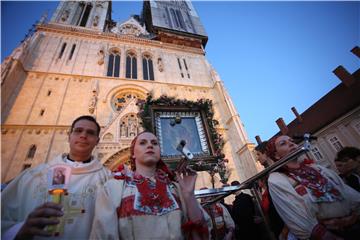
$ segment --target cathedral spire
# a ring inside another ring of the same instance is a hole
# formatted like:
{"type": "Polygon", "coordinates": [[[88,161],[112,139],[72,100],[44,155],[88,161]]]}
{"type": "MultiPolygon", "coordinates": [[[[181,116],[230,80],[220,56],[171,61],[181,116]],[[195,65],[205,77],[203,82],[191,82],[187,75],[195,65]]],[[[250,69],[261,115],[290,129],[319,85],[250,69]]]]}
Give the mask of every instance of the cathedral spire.
{"type": "Polygon", "coordinates": [[[53,23],[83,27],[103,31],[106,27],[107,22],[111,19],[111,1],[61,1],[53,15],[50,22],[53,23]]]}

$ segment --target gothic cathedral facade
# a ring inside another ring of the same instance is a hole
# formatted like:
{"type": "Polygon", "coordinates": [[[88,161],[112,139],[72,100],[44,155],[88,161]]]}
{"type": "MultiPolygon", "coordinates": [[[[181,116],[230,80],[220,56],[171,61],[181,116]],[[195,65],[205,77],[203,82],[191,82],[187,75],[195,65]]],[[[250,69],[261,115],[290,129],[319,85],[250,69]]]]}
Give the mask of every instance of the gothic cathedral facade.
{"type": "MultiPolygon", "coordinates": [[[[2,105],[2,153],[2,183],[12,179],[25,169],[48,161],[57,155],[68,151],[68,133],[70,125],[75,118],[81,115],[93,115],[101,125],[100,141],[94,152],[104,165],[112,168],[128,159],[130,142],[142,128],[137,114],[139,110],[137,100],[145,98],[150,93],[156,98],[162,95],[194,101],[204,97],[213,101],[214,117],[219,123],[215,129],[224,137],[223,151],[229,161],[230,181],[235,180],[243,181],[257,173],[257,165],[252,153],[253,145],[249,140],[239,116],[219,76],[206,59],[204,48],[208,39],[204,28],[191,2],[179,1],[159,1],[153,0],[144,2],[142,15],[135,15],[122,23],[116,23],[111,19],[112,5],[111,1],[61,1],[49,22],[42,19],[36,27],[35,33],[29,37],[6,58],[2,64],[2,77],[1,81],[2,105]]],[[[198,179],[197,186],[210,186],[210,175],[203,171],[198,179]]],[[[222,184],[217,180],[214,186],[218,187],[222,184]]]]}

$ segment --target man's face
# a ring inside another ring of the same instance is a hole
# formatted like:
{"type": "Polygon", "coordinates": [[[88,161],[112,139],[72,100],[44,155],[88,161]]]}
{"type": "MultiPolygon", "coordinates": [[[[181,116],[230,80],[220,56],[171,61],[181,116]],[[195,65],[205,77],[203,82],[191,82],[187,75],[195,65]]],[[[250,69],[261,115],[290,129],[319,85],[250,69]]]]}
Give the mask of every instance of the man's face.
{"type": "Polygon", "coordinates": [[[260,163],[260,164],[264,166],[265,165],[267,164],[267,160],[268,158],[266,154],[264,153],[259,152],[261,151],[256,151],[255,149],[255,152],[257,159],[260,163]]]}
{"type": "MultiPolygon", "coordinates": [[[[90,156],[94,148],[97,144],[99,140],[96,123],[83,119],[76,122],[69,136],[70,154],[77,155],[86,156],[90,156]]],[[[88,159],[84,159],[85,162],[88,159]]]]}
{"type": "Polygon", "coordinates": [[[357,165],[356,161],[350,158],[348,158],[341,161],[335,161],[336,166],[338,170],[341,175],[346,175],[350,174],[356,169],[357,165]]]}

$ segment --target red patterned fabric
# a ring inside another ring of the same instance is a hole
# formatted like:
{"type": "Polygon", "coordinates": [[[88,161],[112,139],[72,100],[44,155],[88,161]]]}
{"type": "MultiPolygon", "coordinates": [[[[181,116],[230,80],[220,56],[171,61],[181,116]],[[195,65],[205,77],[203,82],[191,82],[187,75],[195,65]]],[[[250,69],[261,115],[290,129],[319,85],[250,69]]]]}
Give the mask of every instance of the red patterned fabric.
{"type": "Polygon", "coordinates": [[[262,210],[263,210],[265,215],[268,215],[270,206],[269,191],[266,189],[262,195],[262,199],[261,204],[262,210]]]}
{"type": "Polygon", "coordinates": [[[189,221],[183,224],[182,225],[181,227],[184,232],[190,232],[194,231],[199,233],[201,234],[208,235],[208,229],[206,223],[203,221],[199,221],[201,220],[194,222],[189,220],[189,221]]]}
{"type": "Polygon", "coordinates": [[[296,192],[301,196],[305,195],[307,193],[306,189],[303,185],[299,185],[295,187],[296,192]]]}
{"type": "Polygon", "coordinates": [[[323,225],[319,224],[317,224],[313,229],[311,234],[311,238],[309,239],[314,240],[320,240],[324,239],[325,233],[326,235],[327,230],[323,225]]]}
{"type": "Polygon", "coordinates": [[[145,213],[134,209],[134,200],[135,196],[133,195],[132,195],[122,199],[121,204],[118,208],[117,206],[117,214],[118,218],[122,218],[134,216],[141,216],[148,215],[145,213]]]}
{"type": "Polygon", "coordinates": [[[169,208],[172,204],[172,202],[167,193],[167,185],[169,182],[168,178],[162,174],[161,175],[161,170],[158,170],[156,174],[155,175],[156,182],[155,187],[154,189],[150,187],[150,182],[151,180],[140,175],[136,174],[135,173],[134,180],[141,197],[141,205],[146,206],[152,208],[156,206],[160,206],[163,208],[169,208]]]}
{"type": "Polygon", "coordinates": [[[287,175],[305,188],[302,190],[300,186],[298,191],[295,187],[295,190],[301,195],[305,195],[307,188],[309,192],[314,198],[314,202],[329,202],[341,200],[343,199],[342,195],[328,179],[322,175],[320,171],[306,164],[302,163],[299,168],[295,169],[288,169],[287,175]]]}
{"type": "MultiPolygon", "coordinates": [[[[131,195],[127,197],[126,197],[121,200],[121,202],[120,206],[117,207],[117,214],[118,218],[124,218],[134,216],[143,216],[148,215],[148,214],[138,210],[134,209],[134,207],[135,195],[131,195]]],[[[180,204],[181,202],[179,198],[175,195],[173,195],[175,199],[179,206],[181,206],[180,204]]]]}

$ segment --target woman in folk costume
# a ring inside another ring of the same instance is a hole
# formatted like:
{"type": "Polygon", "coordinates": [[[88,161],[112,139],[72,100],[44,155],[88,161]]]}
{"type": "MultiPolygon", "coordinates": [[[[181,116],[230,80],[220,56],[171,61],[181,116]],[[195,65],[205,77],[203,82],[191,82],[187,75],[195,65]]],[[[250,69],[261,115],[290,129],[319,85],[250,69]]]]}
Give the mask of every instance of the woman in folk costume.
{"type": "Polygon", "coordinates": [[[114,178],[105,183],[103,188],[97,197],[96,203],[95,216],[92,229],[91,239],[183,239],[188,237],[194,239],[209,239],[209,234],[208,222],[211,225],[209,218],[201,208],[194,195],[194,190],[197,174],[192,170],[187,168],[181,173],[176,173],[177,183],[174,175],[160,158],[160,148],[157,137],[153,134],[149,132],[144,132],[137,135],[130,145],[131,159],[131,171],[123,167],[120,167],[114,178]]]}
{"type": "MultiPolygon", "coordinates": [[[[213,226],[211,233],[211,239],[218,240],[229,240],[233,239],[235,228],[235,223],[226,207],[225,207],[222,203],[219,202],[208,205],[207,207],[204,207],[206,212],[208,213],[210,218],[212,222],[212,226],[213,226]]],[[[211,200],[211,196],[207,198],[201,198],[202,202],[207,202],[205,201],[211,200]]],[[[204,187],[199,190],[209,189],[206,187],[204,187]]]]}
{"type": "MultiPolygon", "coordinates": [[[[299,239],[360,239],[359,217],[360,207],[360,194],[345,184],[342,180],[334,171],[315,164],[312,160],[306,159],[301,163],[296,159],[289,162],[279,170],[270,174],[268,181],[270,195],[279,214],[293,234],[299,239]]],[[[290,137],[284,135],[273,138],[267,143],[267,155],[276,161],[287,155],[298,147],[290,137]]]]}

